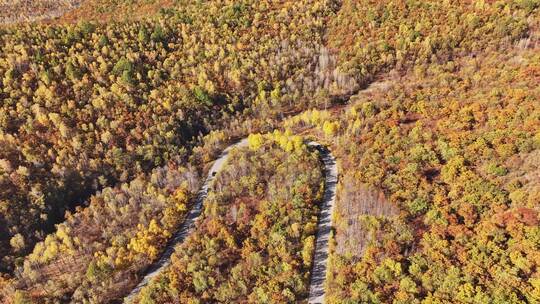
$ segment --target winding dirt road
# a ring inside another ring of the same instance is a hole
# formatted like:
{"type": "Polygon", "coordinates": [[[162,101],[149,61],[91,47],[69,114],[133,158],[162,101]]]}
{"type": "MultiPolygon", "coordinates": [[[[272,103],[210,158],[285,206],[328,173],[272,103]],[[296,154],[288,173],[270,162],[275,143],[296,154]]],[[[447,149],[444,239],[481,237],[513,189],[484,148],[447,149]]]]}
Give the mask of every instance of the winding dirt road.
{"type": "MultiPolygon", "coordinates": [[[[319,144],[315,142],[309,142],[308,145],[319,150],[325,167],[325,189],[317,229],[316,240],[308,303],[324,303],[324,287],[325,283],[328,254],[328,242],[332,224],[331,217],[335,201],[336,188],[338,172],[335,160],[331,153],[319,144]]],[[[178,231],[168,245],[158,261],[149,268],[141,282],[124,299],[124,303],[131,303],[140,290],[169,265],[171,256],[174,251],[175,246],[183,242],[184,240],[195,227],[195,224],[201,213],[204,201],[208,194],[209,188],[214,179],[215,174],[222,169],[229,157],[229,153],[233,148],[244,147],[248,144],[247,138],[226,148],[216,160],[212,166],[205,181],[198,194],[195,204],[189,213],[178,231]]]]}
{"type": "Polygon", "coordinates": [[[243,140],[226,148],[220,155],[213,164],[202,187],[199,191],[194,205],[176,234],[175,234],[158,261],[151,266],[150,266],[141,282],[131,291],[129,295],[124,298],[124,303],[131,303],[132,301],[139,292],[144,287],[155,277],[168,266],[170,265],[170,259],[176,245],[181,244],[195,227],[195,224],[201,213],[204,201],[208,194],[208,191],[216,173],[221,170],[228,159],[230,151],[234,148],[247,146],[248,142],[247,139],[243,139],[243,140]]]}

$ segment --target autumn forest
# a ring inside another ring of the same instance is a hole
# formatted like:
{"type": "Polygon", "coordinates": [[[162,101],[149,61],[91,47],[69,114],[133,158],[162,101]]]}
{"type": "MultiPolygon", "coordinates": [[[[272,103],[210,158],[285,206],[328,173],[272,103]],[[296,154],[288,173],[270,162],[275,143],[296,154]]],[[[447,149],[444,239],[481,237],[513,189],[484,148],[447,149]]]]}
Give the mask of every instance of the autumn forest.
{"type": "Polygon", "coordinates": [[[0,304],[106,303],[286,303],[501,304],[540,303],[540,0],[259,0],[9,0],[0,2],[0,304]]]}

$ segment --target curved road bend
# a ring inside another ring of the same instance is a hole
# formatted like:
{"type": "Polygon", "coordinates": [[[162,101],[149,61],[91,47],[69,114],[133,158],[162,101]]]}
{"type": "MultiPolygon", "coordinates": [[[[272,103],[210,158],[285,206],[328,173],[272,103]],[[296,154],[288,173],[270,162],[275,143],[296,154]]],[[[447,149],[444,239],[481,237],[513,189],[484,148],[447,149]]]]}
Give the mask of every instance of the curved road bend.
{"type": "MultiPolygon", "coordinates": [[[[308,303],[324,303],[324,288],[326,276],[327,263],[329,248],[328,249],[329,236],[332,224],[331,218],[335,201],[337,180],[338,172],[335,160],[331,153],[316,142],[309,142],[308,145],[319,150],[325,167],[325,189],[319,217],[316,238],[315,250],[313,262],[308,303]]],[[[194,229],[195,223],[200,215],[202,210],[203,202],[207,196],[209,188],[214,178],[215,173],[221,170],[228,159],[230,150],[234,148],[247,146],[248,143],[247,138],[239,142],[226,148],[213,164],[203,185],[197,196],[196,202],[178,231],[168,245],[158,261],[149,267],[146,274],[139,284],[124,298],[124,303],[130,303],[140,291],[144,287],[156,276],[170,264],[170,258],[176,245],[182,243],[189,233],[194,229]]]]}
{"type": "Polygon", "coordinates": [[[124,303],[131,303],[132,301],[139,292],[144,287],[156,276],[170,264],[170,259],[176,245],[182,243],[195,227],[195,224],[201,213],[204,201],[208,194],[209,187],[214,179],[214,175],[222,169],[228,158],[230,151],[234,148],[247,146],[248,143],[247,138],[226,148],[220,155],[213,164],[202,187],[199,191],[194,205],[186,217],[183,223],[173,237],[162,254],[158,261],[151,265],[147,270],[145,275],[138,285],[124,298],[124,303]]]}

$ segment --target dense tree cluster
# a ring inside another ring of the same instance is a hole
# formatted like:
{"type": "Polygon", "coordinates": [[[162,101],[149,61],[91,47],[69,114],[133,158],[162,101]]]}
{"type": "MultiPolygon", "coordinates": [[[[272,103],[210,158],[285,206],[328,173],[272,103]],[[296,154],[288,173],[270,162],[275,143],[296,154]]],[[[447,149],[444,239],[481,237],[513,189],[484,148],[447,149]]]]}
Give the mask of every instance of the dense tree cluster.
{"type": "Polygon", "coordinates": [[[66,210],[71,210],[100,188],[132,180],[136,175],[165,164],[171,157],[188,154],[190,141],[214,128],[218,128],[235,113],[268,117],[315,102],[302,92],[313,92],[315,74],[304,67],[316,66],[322,38],[323,21],[333,10],[332,2],[304,0],[279,4],[266,1],[227,1],[213,2],[185,1],[151,20],[104,24],[80,23],[76,25],[23,25],[1,29],[0,81],[0,186],[0,243],[0,270],[11,271],[17,257],[26,254],[36,241],[42,240],[63,217],[66,210]]]}
{"type": "Polygon", "coordinates": [[[337,16],[332,19],[329,32],[329,45],[340,53],[339,67],[362,81],[370,81],[379,73],[390,69],[450,60],[464,54],[476,53],[487,48],[494,49],[513,44],[515,40],[526,36],[528,27],[527,18],[538,5],[538,1],[479,1],[457,0],[400,1],[345,0],[337,16]]]}
{"type": "Polygon", "coordinates": [[[136,284],[136,274],[145,268],[157,258],[163,247],[182,221],[199,187],[198,173],[192,168],[184,168],[172,163],[170,165],[153,170],[151,174],[142,176],[113,188],[106,188],[90,198],[88,207],[78,208],[74,214],[68,214],[65,221],[56,227],[56,232],[35,246],[33,252],[26,257],[21,271],[18,275],[18,283],[13,286],[33,295],[34,300],[41,302],[46,300],[63,299],[71,295],[73,301],[78,302],[90,300],[94,303],[103,303],[122,295],[126,289],[136,284]]]}
{"type": "MultiPolygon", "coordinates": [[[[338,244],[332,259],[332,278],[328,288],[331,303],[436,303],[457,301],[461,303],[533,303],[539,300],[538,273],[540,245],[540,218],[538,207],[540,192],[538,174],[540,140],[540,91],[538,87],[540,57],[535,49],[512,51],[505,53],[487,52],[475,58],[470,57],[442,64],[434,64],[419,68],[388,90],[359,98],[340,118],[343,129],[336,141],[340,157],[352,168],[353,176],[361,182],[383,190],[389,201],[403,211],[399,217],[385,217],[381,213],[362,217],[360,231],[365,231],[369,245],[347,246],[347,251],[339,250],[344,244],[338,244]]],[[[341,214],[340,224],[359,213],[341,214]]],[[[349,241],[338,235],[347,232],[338,230],[336,240],[349,241]]]]}
{"type": "Polygon", "coordinates": [[[190,303],[215,302],[228,303],[294,303],[306,296],[314,246],[314,233],[316,229],[317,207],[316,202],[321,199],[323,186],[322,168],[317,152],[309,150],[298,137],[277,132],[272,135],[250,135],[250,147],[232,152],[230,162],[217,176],[216,182],[206,201],[202,220],[196,231],[179,247],[173,257],[171,267],[138,295],[140,303],[169,303],[173,302],[190,303]]]}

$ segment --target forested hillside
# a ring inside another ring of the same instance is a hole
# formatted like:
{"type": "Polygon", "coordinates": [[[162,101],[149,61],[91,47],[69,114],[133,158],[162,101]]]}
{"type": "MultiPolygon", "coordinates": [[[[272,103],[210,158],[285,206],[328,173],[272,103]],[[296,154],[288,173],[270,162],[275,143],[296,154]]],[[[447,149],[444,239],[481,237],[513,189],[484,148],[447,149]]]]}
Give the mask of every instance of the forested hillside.
{"type": "Polygon", "coordinates": [[[0,62],[2,108],[1,113],[2,204],[1,213],[2,229],[2,269],[7,270],[13,267],[13,257],[23,255],[59,221],[66,211],[81,203],[97,190],[121,182],[127,182],[157,166],[163,165],[173,157],[186,157],[191,139],[221,126],[223,121],[230,122],[236,114],[271,117],[277,113],[295,109],[313,101],[303,97],[304,68],[315,60],[308,54],[320,47],[322,18],[330,11],[326,6],[295,2],[288,5],[295,14],[289,14],[274,5],[258,1],[256,6],[251,3],[221,4],[217,3],[193,4],[158,17],[158,23],[147,21],[108,25],[85,23],[66,26],[51,26],[35,25],[4,29],[1,38],[3,46],[0,62]],[[16,236],[17,246],[10,246],[9,241],[16,236]],[[264,23],[262,18],[278,20],[264,23]],[[264,17],[257,10],[268,11],[264,17]],[[303,51],[296,48],[302,44],[303,51]]]}
{"type": "Polygon", "coordinates": [[[540,2],[536,0],[487,1],[325,0],[273,1],[117,0],[55,1],[0,1],[0,83],[0,303],[113,303],[128,294],[163,251],[191,207],[212,161],[229,144],[250,134],[250,148],[232,152],[231,162],[218,174],[194,232],[176,249],[171,266],[139,294],[136,303],[287,303],[304,301],[308,294],[323,175],[318,154],[304,144],[313,137],[333,151],[340,169],[326,289],[326,303],[536,303],[540,301],[540,89],[540,2]]]}
{"type": "Polygon", "coordinates": [[[7,24],[27,22],[31,22],[41,20],[46,20],[59,17],[80,5],[81,0],[0,0],[0,24],[7,24]]]}
{"type": "MultiPolygon", "coordinates": [[[[332,263],[331,303],[341,303],[346,299],[375,303],[406,303],[446,301],[464,303],[533,303],[539,299],[536,284],[540,234],[538,208],[540,193],[538,173],[540,138],[540,109],[538,83],[539,59],[537,50],[525,50],[505,54],[486,52],[479,58],[467,58],[444,64],[434,64],[401,79],[401,83],[367,97],[359,97],[338,122],[341,131],[336,142],[345,163],[358,164],[348,174],[360,182],[383,190],[389,201],[403,210],[398,214],[368,210],[363,216],[348,208],[340,208],[338,226],[347,231],[347,218],[361,216],[359,226],[368,242],[368,246],[350,246],[338,243],[332,263]]],[[[350,195],[340,202],[352,206],[350,199],[362,202],[360,197],[350,195]]]]}
{"type": "Polygon", "coordinates": [[[534,303],[540,300],[538,285],[539,241],[539,184],[540,112],[538,38],[538,2],[492,3],[479,2],[468,7],[456,2],[372,4],[346,1],[350,9],[340,11],[331,28],[339,33],[354,32],[360,35],[349,40],[345,35],[335,35],[332,42],[340,51],[342,68],[365,76],[392,69],[387,81],[351,99],[350,105],[327,123],[335,125],[334,142],[345,168],[353,168],[342,179],[342,189],[335,218],[337,229],[327,299],[328,303],[447,303],[534,303]],[[353,25],[349,20],[362,20],[353,25]],[[399,73],[406,66],[408,73],[399,73]],[[358,41],[369,41],[366,46],[358,41]]]}

